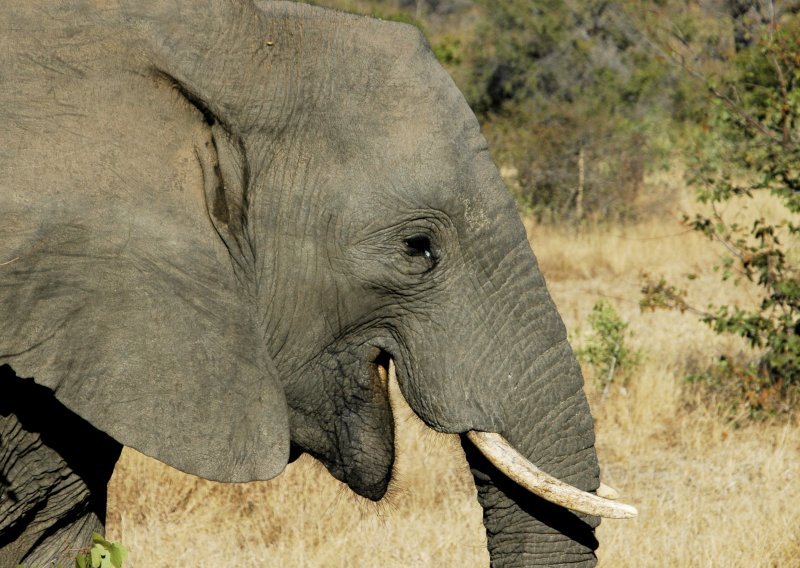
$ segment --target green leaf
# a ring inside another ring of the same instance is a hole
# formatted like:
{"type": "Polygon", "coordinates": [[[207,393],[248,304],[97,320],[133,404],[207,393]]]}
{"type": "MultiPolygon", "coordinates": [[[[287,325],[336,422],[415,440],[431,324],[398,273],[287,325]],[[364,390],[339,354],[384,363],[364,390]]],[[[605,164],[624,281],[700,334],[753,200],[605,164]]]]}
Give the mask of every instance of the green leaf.
{"type": "Polygon", "coordinates": [[[92,543],[96,545],[100,545],[102,548],[106,549],[110,548],[111,544],[108,540],[106,540],[103,536],[96,532],[92,533],[92,543]]]}
{"type": "Polygon", "coordinates": [[[90,550],[90,556],[91,564],[92,568],[100,568],[101,563],[102,559],[102,546],[96,543],[90,550]]]}
{"type": "Polygon", "coordinates": [[[122,568],[123,563],[127,557],[128,552],[125,547],[117,543],[113,543],[110,548],[110,558],[112,563],[115,568],[122,568]]]}

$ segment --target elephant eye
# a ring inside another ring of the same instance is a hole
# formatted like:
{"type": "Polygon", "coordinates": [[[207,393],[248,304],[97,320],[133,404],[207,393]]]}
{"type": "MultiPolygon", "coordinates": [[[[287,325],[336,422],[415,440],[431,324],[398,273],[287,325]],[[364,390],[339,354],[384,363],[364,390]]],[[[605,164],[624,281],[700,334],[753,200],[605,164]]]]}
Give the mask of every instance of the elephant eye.
{"type": "Polygon", "coordinates": [[[429,264],[428,269],[432,269],[438,261],[432,250],[432,246],[430,238],[426,235],[416,235],[411,237],[406,238],[404,242],[406,247],[406,254],[412,257],[423,257],[429,264]]]}

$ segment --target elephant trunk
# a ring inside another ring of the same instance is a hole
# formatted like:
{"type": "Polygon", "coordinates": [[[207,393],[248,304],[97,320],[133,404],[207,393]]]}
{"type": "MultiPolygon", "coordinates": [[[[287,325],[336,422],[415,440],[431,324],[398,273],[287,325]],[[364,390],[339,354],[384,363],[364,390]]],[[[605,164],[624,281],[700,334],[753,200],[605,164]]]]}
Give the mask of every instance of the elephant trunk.
{"type": "Polygon", "coordinates": [[[462,263],[452,269],[458,273],[431,316],[430,330],[422,324],[407,334],[408,352],[399,349],[398,380],[402,393],[415,413],[431,427],[439,431],[459,433],[477,487],[493,566],[592,566],[596,563],[594,530],[601,515],[622,518],[635,515],[635,509],[599,498],[596,493],[600,485],[592,417],[583,389],[581,369],[568,342],[565,326],[554,305],[511,200],[498,204],[487,217],[498,220],[490,230],[476,221],[470,245],[462,247],[462,263]],[[439,356],[428,365],[422,365],[415,352],[435,352],[439,356]],[[498,446],[494,433],[509,442],[498,446]],[[521,468],[508,468],[508,461],[521,464],[521,468]],[[443,329],[452,333],[435,333],[443,329]]]}
{"type": "MultiPolygon", "coordinates": [[[[567,342],[552,346],[549,354],[561,360],[559,372],[560,380],[543,387],[536,395],[541,401],[552,401],[549,412],[533,420],[504,420],[497,433],[467,432],[461,439],[475,482],[479,501],[484,511],[484,521],[492,566],[595,566],[597,542],[594,533],[601,516],[620,518],[635,516],[635,509],[597,496],[599,474],[591,430],[591,417],[579,381],[580,371],[567,342]],[[563,381],[576,385],[575,392],[567,393],[557,385],[563,381]]],[[[525,396],[520,396],[517,409],[513,400],[506,401],[505,406],[510,415],[523,417],[530,408],[525,396]]]]}
{"type": "Polygon", "coordinates": [[[576,566],[587,568],[595,566],[596,562],[594,552],[598,544],[593,532],[599,523],[599,517],[571,511],[559,505],[554,504],[532,493],[517,483],[486,458],[466,436],[462,436],[462,443],[476,486],[478,500],[483,509],[483,518],[492,567],[553,566],[576,566]]]}
{"type": "Polygon", "coordinates": [[[469,441],[462,437],[462,442],[476,485],[478,500],[483,509],[483,518],[492,567],[555,566],[569,565],[590,568],[596,565],[594,551],[598,545],[593,532],[599,522],[599,518],[593,516],[577,515],[560,506],[554,505],[527,492],[494,467],[469,441]]]}

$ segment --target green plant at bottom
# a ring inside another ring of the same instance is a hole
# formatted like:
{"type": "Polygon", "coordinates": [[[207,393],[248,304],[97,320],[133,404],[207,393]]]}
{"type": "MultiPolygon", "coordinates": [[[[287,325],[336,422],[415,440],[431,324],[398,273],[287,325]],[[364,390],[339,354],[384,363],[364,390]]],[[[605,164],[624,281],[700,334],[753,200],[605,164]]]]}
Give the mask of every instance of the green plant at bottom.
{"type": "Polygon", "coordinates": [[[75,568],[122,568],[124,561],[128,554],[126,549],[121,544],[110,542],[98,533],[93,533],[92,538],[92,546],[86,552],[82,552],[75,558],[75,568]]]}

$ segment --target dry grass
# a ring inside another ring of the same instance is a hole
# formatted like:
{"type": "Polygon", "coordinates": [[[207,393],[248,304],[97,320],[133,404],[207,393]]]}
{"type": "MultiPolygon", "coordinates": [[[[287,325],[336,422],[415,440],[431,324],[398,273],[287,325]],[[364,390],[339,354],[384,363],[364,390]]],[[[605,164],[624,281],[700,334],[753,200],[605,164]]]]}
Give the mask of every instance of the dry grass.
{"type": "Polygon", "coordinates": [[[377,504],[358,497],[329,475],[322,466],[305,456],[289,466],[284,474],[272,481],[237,485],[214,483],[185,475],[126,448],[110,485],[109,537],[123,542],[131,551],[130,566],[255,567],[317,566],[332,567],[373,566],[486,566],[488,562],[480,509],[457,437],[431,432],[413,415],[393,384],[392,393],[399,431],[396,479],[387,497],[377,504]]]}
{"type": "MultiPolygon", "coordinates": [[[[637,505],[641,516],[633,522],[605,521],[599,531],[601,566],[800,567],[800,488],[794,482],[800,475],[800,423],[797,416],[733,427],[700,392],[687,390],[680,380],[687,372],[710,365],[722,353],[747,353],[747,347],[739,338],[719,337],[687,313],[641,313],[638,306],[641,272],[666,276],[671,282],[687,284],[689,302],[704,309],[709,302],[750,304],[759,297],[755,288],[723,286],[708,267],[719,260],[704,238],[682,228],[677,214],[622,228],[558,231],[529,224],[528,229],[553,295],[577,344],[585,335],[586,317],[595,301],[606,296],[631,327],[630,347],[642,350],[646,359],[626,388],[618,388],[603,400],[589,378],[587,387],[597,424],[598,449],[605,481],[619,489],[625,499],[637,505]],[[689,283],[683,277],[694,273],[698,277],[689,283]]],[[[775,215],[778,206],[769,198],[760,198],[749,204],[732,204],[730,212],[742,219],[756,215],[775,215]]]]}
{"type": "MultiPolygon", "coordinates": [[[[642,350],[647,358],[625,388],[615,388],[603,399],[589,380],[587,388],[597,423],[598,450],[605,480],[641,510],[635,521],[604,521],[599,531],[601,566],[780,567],[800,566],[800,444],[800,422],[795,416],[733,428],[699,394],[686,391],[680,379],[687,370],[707,366],[722,351],[744,351],[746,347],[734,339],[717,337],[691,316],[672,313],[639,313],[640,271],[664,275],[676,282],[689,272],[699,275],[689,288],[689,300],[703,308],[708,301],[743,302],[755,297],[755,290],[722,288],[707,268],[715,259],[704,240],[680,228],[676,218],[667,216],[631,227],[575,231],[529,226],[530,235],[553,295],[577,343],[586,335],[586,316],[600,296],[609,298],[632,329],[631,346],[642,350]]],[[[399,436],[398,478],[386,504],[374,505],[354,496],[311,460],[303,457],[275,481],[242,485],[215,484],[181,474],[126,449],[110,486],[109,537],[122,541],[131,549],[130,566],[487,566],[488,560],[478,507],[463,456],[454,437],[431,433],[414,418],[402,401],[396,400],[399,436]]],[[[773,205],[764,201],[756,206],[767,210],[773,205]]]]}

